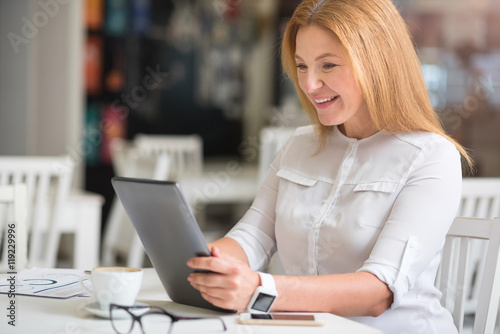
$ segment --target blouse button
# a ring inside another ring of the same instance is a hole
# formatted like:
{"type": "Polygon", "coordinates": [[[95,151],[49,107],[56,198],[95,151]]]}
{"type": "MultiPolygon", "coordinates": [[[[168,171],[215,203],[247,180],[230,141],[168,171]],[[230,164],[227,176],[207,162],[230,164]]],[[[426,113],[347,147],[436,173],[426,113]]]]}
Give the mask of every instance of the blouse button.
{"type": "Polygon", "coordinates": [[[312,275],[316,274],[315,273],[315,269],[314,268],[310,268],[309,270],[309,274],[312,275]]]}

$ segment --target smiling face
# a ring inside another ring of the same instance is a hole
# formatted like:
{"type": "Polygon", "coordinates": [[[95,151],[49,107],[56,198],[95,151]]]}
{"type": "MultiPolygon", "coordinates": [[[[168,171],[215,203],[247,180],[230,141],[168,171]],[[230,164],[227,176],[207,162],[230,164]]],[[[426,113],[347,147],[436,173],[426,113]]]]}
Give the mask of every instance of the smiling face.
{"type": "Polygon", "coordinates": [[[357,86],[347,59],[342,51],[342,45],[335,34],[317,25],[299,27],[296,38],[296,51],[295,55],[299,85],[316,109],[319,120],[325,126],[339,125],[342,132],[349,137],[361,139],[374,134],[376,130],[366,105],[361,91],[357,86]]]}

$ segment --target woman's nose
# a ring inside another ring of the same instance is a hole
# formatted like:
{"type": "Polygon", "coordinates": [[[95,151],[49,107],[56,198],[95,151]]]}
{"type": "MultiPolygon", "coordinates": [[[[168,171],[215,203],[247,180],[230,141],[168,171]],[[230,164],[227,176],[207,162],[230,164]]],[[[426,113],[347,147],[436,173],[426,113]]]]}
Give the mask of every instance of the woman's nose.
{"type": "Polygon", "coordinates": [[[308,73],[306,83],[306,93],[312,93],[323,86],[324,83],[319,75],[313,71],[312,71],[308,73]]]}

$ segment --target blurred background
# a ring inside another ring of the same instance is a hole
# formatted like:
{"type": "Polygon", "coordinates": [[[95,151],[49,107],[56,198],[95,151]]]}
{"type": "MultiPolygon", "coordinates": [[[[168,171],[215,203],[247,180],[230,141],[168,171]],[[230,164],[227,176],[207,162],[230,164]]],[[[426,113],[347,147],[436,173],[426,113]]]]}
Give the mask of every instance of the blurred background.
{"type": "MultiPolygon", "coordinates": [[[[299,0],[0,0],[0,155],[69,155],[75,168],[73,187],[100,194],[105,198],[102,220],[106,221],[114,193],[109,180],[115,174],[109,143],[115,138],[132,139],[139,134],[180,135],[197,134],[203,139],[203,161],[233,161],[250,166],[257,165],[260,130],[265,127],[291,127],[308,124],[289,81],[282,75],[279,58],[280,37],[299,0]]],[[[500,42],[500,0],[394,0],[413,34],[431,99],[449,133],[469,149],[477,164],[477,176],[500,177],[500,42]]]]}

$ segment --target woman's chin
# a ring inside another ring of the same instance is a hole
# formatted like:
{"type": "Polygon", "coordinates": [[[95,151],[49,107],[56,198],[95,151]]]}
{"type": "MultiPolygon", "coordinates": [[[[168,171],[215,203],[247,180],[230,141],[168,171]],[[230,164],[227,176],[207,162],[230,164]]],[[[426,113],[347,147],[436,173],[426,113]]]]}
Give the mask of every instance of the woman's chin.
{"type": "Polygon", "coordinates": [[[329,127],[331,126],[335,126],[343,123],[344,122],[340,122],[334,119],[328,118],[327,119],[320,117],[318,117],[318,119],[321,125],[329,127]]]}

